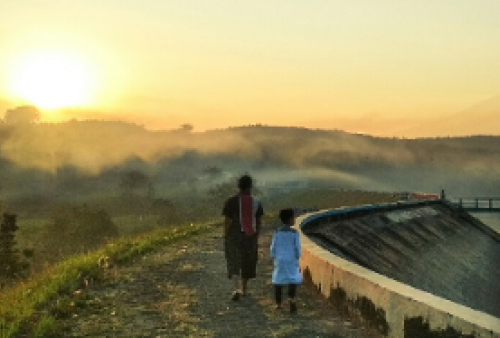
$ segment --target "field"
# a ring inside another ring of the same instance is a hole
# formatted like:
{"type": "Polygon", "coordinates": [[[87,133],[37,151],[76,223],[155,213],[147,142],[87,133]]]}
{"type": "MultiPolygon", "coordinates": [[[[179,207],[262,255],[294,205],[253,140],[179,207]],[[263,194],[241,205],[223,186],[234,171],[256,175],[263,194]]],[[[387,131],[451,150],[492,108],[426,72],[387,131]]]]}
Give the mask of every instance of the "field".
{"type": "Polygon", "coordinates": [[[274,199],[264,200],[269,205],[269,209],[275,212],[281,208],[292,207],[303,209],[325,209],[367,204],[374,204],[394,202],[400,200],[400,195],[395,193],[390,193],[363,191],[338,190],[328,189],[311,189],[292,192],[279,196],[274,199]]]}
{"type": "MultiPolygon", "coordinates": [[[[322,209],[346,206],[398,201],[399,194],[364,191],[347,191],[328,189],[303,189],[274,196],[259,196],[263,204],[266,215],[275,215],[280,209],[289,207],[303,209],[322,209]]],[[[20,250],[27,249],[33,250],[34,254],[31,259],[32,271],[36,272],[40,271],[49,264],[55,263],[63,256],[68,254],[85,252],[87,243],[75,241],[72,245],[74,252],[68,252],[52,242],[43,241],[47,237],[59,236],[48,232],[54,220],[48,217],[30,218],[21,216],[18,220],[19,229],[16,238],[20,250]]],[[[112,237],[117,238],[126,238],[170,226],[161,224],[159,215],[153,215],[146,212],[137,212],[124,215],[113,215],[111,219],[118,232],[112,237]]],[[[224,199],[218,199],[209,203],[194,206],[191,212],[197,216],[189,217],[189,210],[182,212],[186,214],[176,224],[188,224],[201,222],[221,220],[220,211],[224,199]]],[[[89,249],[95,249],[91,245],[89,249]]]]}
{"type": "Polygon", "coordinates": [[[189,237],[202,231],[206,231],[214,224],[198,224],[186,226],[172,227],[168,229],[154,231],[135,237],[125,238],[110,242],[105,246],[98,250],[70,257],[32,276],[23,282],[0,291],[0,338],[13,337],[21,333],[27,334],[31,336],[44,337],[55,329],[57,313],[64,312],[65,308],[73,306],[69,299],[73,293],[91,283],[97,282],[103,278],[104,269],[109,262],[116,264],[125,264],[138,256],[145,254],[182,238],[189,237]],[[39,310],[45,307],[52,308],[53,315],[40,315],[39,310]]]}
{"type": "MultiPolygon", "coordinates": [[[[133,215],[115,216],[111,221],[118,230],[117,235],[99,248],[86,249],[83,242],[70,243],[74,251],[58,255],[58,251],[65,243],[58,245],[44,243],[41,239],[45,238],[51,219],[47,218],[19,218],[19,230],[17,236],[18,248],[21,250],[29,248],[35,252],[31,260],[32,268],[30,276],[21,282],[7,287],[0,291],[1,302],[0,309],[0,327],[1,337],[11,337],[22,327],[29,327],[32,332],[49,332],[51,327],[56,325],[57,316],[38,317],[39,309],[54,306],[49,304],[66,298],[90,280],[100,280],[102,272],[101,266],[103,257],[115,264],[123,264],[137,256],[168,244],[175,240],[188,237],[221,224],[212,220],[221,218],[214,213],[205,219],[213,222],[193,223],[186,219],[184,225],[172,226],[158,226],[158,216],[133,215]]],[[[357,191],[303,190],[280,195],[271,199],[261,196],[266,211],[265,224],[276,224],[276,213],[280,208],[289,207],[308,209],[312,208],[321,209],[360,204],[390,202],[397,200],[397,195],[390,193],[381,193],[357,191]]]]}

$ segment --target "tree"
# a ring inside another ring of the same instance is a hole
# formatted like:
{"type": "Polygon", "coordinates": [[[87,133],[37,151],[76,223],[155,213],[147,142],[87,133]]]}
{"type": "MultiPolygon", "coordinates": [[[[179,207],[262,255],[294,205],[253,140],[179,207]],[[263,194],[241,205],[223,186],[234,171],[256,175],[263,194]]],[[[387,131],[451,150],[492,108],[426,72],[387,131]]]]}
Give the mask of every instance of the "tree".
{"type": "Polygon", "coordinates": [[[180,130],[184,132],[191,132],[194,128],[195,127],[191,124],[187,123],[180,125],[180,130]]]}
{"type": "Polygon", "coordinates": [[[216,166],[208,166],[202,170],[210,179],[215,179],[221,176],[223,171],[222,170],[222,169],[216,166]]]}
{"type": "Polygon", "coordinates": [[[151,194],[152,185],[150,185],[150,181],[147,175],[146,175],[140,171],[136,170],[132,170],[127,172],[123,175],[120,183],[120,187],[122,191],[124,197],[130,197],[134,195],[137,190],[142,189],[148,189],[146,194],[151,194]]]}
{"type": "Polygon", "coordinates": [[[155,215],[159,216],[157,223],[161,226],[171,224],[175,224],[179,222],[179,216],[171,200],[163,198],[157,198],[152,201],[151,206],[151,213],[155,215]]]}
{"type": "Polygon", "coordinates": [[[227,198],[233,195],[237,192],[237,188],[234,180],[230,180],[230,181],[223,182],[215,185],[210,188],[207,192],[208,195],[213,199],[217,201],[222,199],[227,198]]]}
{"type": "Polygon", "coordinates": [[[7,110],[4,117],[4,122],[8,124],[36,123],[40,121],[41,115],[40,111],[36,107],[27,105],[25,106],[21,106],[11,109],[7,110]]]}
{"type": "Polygon", "coordinates": [[[4,213],[0,228],[0,281],[3,279],[11,279],[19,277],[23,271],[27,269],[28,265],[27,263],[20,260],[17,248],[16,249],[15,233],[18,229],[16,222],[16,215],[4,213]]]}
{"type": "MultiPolygon", "coordinates": [[[[236,179],[232,179],[215,185],[208,189],[207,193],[212,200],[219,201],[225,199],[235,194],[238,190],[236,183],[236,179]]],[[[262,191],[254,186],[252,189],[252,195],[258,196],[262,195],[262,191]]]]}
{"type": "Polygon", "coordinates": [[[118,229],[107,212],[101,209],[95,209],[84,206],[83,207],[67,208],[60,208],[54,215],[50,223],[46,225],[44,235],[41,241],[48,247],[57,248],[57,252],[54,252],[52,259],[55,261],[67,255],[91,249],[94,249],[108,242],[108,240],[119,235],[118,229]]]}

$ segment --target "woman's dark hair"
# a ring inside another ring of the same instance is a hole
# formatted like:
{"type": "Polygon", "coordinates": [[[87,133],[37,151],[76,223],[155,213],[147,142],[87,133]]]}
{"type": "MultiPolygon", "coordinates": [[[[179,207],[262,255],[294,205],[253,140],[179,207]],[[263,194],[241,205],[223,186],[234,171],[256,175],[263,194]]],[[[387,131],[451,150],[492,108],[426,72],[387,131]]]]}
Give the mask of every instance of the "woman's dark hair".
{"type": "Polygon", "coordinates": [[[282,223],[284,224],[288,224],[290,220],[294,217],[294,210],[290,208],[286,208],[288,209],[284,209],[280,210],[279,217],[282,223]]]}
{"type": "Polygon", "coordinates": [[[242,176],[241,176],[238,181],[238,188],[242,191],[246,191],[250,190],[253,186],[253,180],[251,176],[247,174],[246,174],[242,176]]]}

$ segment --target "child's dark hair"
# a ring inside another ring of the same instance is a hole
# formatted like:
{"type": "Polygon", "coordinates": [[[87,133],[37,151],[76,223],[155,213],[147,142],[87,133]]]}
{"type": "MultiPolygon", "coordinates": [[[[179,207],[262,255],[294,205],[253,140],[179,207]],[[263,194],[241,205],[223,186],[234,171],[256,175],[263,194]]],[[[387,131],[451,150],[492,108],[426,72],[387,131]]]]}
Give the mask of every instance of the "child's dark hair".
{"type": "Polygon", "coordinates": [[[238,181],[238,188],[242,191],[247,191],[251,189],[253,185],[253,180],[251,176],[247,174],[246,174],[242,176],[241,176],[238,181]]]}
{"type": "Polygon", "coordinates": [[[290,220],[294,217],[294,210],[290,208],[286,208],[288,209],[284,209],[280,210],[279,217],[282,223],[284,224],[288,224],[290,220]]]}

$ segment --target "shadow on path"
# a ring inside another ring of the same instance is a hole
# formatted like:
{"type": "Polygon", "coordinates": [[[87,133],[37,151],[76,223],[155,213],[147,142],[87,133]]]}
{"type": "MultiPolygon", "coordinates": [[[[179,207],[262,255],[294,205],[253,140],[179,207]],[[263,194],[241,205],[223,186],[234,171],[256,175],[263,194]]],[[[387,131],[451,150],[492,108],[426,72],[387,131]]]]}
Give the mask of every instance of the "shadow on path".
{"type": "Polygon", "coordinates": [[[262,235],[259,252],[258,278],[249,282],[249,295],[236,302],[230,300],[231,282],[227,277],[220,228],[185,242],[177,243],[160,252],[150,255],[130,266],[119,269],[119,282],[114,285],[89,290],[90,305],[65,323],[69,329],[68,336],[79,337],[102,337],[106,336],[121,337],[201,337],[338,337],[361,338],[370,336],[362,329],[340,319],[328,303],[312,289],[302,286],[298,290],[298,314],[290,314],[285,307],[280,311],[274,311],[271,280],[272,263],[268,250],[272,231],[269,226],[262,235]]]}

